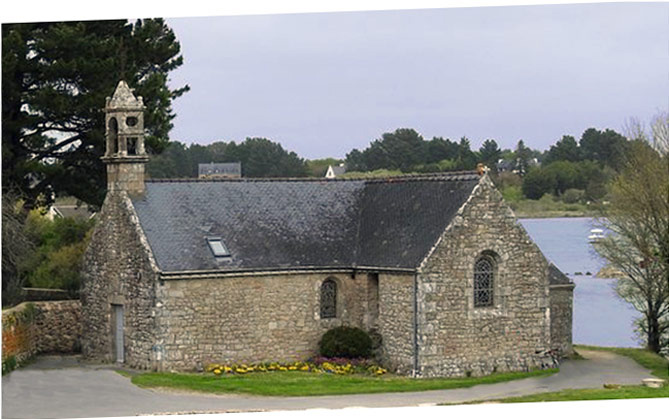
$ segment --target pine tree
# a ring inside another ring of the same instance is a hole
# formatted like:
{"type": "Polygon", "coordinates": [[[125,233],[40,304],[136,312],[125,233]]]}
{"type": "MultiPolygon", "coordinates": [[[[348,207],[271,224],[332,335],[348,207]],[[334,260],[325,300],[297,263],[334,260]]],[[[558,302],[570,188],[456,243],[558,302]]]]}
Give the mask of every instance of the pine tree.
{"type": "Polygon", "coordinates": [[[180,46],[172,30],[160,19],[146,19],[130,23],[123,20],[21,24],[5,24],[2,28],[2,154],[3,194],[9,187],[20,191],[28,207],[34,206],[41,201],[49,201],[54,193],[71,195],[93,205],[100,205],[105,195],[105,169],[99,158],[104,152],[104,106],[106,97],[111,96],[120,78],[136,89],[135,94],[144,97],[148,150],[158,152],[165,146],[173,117],[171,102],[188,90],[188,86],[171,90],[167,85],[167,74],[181,65],[180,46]]]}

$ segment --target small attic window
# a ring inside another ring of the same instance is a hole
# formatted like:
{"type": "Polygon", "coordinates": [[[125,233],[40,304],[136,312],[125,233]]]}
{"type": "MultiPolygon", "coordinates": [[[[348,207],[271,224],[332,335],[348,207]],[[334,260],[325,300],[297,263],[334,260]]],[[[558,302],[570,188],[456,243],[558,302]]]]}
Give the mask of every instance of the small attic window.
{"type": "Polygon", "coordinates": [[[211,250],[215,257],[229,257],[230,253],[220,237],[210,237],[206,239],[211,250]]]}

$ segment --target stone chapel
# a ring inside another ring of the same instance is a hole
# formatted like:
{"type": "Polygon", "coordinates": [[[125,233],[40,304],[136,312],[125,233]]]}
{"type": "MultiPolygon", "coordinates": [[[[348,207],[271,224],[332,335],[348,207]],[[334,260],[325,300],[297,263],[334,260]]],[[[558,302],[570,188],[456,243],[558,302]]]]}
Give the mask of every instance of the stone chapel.
{"type": "Polygon", "coordinates": [[[516,219],[486,174],[458,172],[376,179],[256,179],[244,178],[157,180],[145,178],[144,167],[148,159],[144,146],[143,103],[122,80],[106,104],[106,155],[108,191],[84,260],[81,298],[83,318],[82,350],[84,358],[155,370],[193,370],[212,362],[300,361],[316,354],[322,333],[338,325],[356,326],[380,336],[380,361],[396,373],[424,377],[476,375],[553,366],[556,359],[571,352],[573,283],[547,260],[516,219]]]}

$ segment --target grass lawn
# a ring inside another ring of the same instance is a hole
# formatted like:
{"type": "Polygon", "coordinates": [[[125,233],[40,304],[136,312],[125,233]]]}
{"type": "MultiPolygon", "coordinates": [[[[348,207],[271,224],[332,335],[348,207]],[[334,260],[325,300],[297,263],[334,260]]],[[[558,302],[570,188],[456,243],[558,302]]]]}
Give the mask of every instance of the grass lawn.
{"type": "Polygon", "coordinates": [[[498,400],[503,403],[535,402],[552,401],[602,400],[642,398],[652,398],[669,397],[669,385],[662,388],[651,388],[643,386],[624,386],[617,389],[571,389],[548,393],[543,393],[525,396],[514,397],[498,400]]]}
{"type": "Polygon", "coordinates": [[[360,375],[335,375],[331,374],[294,371],[276,372],[259,372],[243,375],[227,375],[217,377],[210,373],[195,374],[175,373],[145,373],[132,377],[132,383],[141,387],[156,387],[214,393],[241,393],[266,396],[308,396],[417,391],[444,389],[465,388],[480,384],[489,384],[531,377],[546,376],[556,373],[558,369],[551,369],[527,372],[507,373],[498,373],[483,377],[454,378],[416,379],[388,375],[380,377],[360,375]]]}
{"type": "MultiPolygon", "coordinates": [[[[625,386],[615,389],[600,388],[596,389],[569,389],[557,392],[543,393],[526,396],[514,397],[496,400],[503,403],[554,401],[599,400],[669,397],[669,384],[661,388],[651,388],[639,385],[637,386],[625,386]]],[[[662,357],[645,349],[629,348],[617,348],[576,345],[575,349],[610,351],[631,358],[644,367],[651,370],[652,375],[669,381],[668,366],[668,361],[662,357]]]]}

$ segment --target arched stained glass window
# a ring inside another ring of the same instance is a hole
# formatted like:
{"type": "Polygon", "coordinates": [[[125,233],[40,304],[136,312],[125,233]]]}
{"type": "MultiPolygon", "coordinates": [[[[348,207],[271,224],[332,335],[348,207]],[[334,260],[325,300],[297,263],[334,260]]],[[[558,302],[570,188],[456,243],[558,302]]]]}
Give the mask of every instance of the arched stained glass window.
{"type": "Polygon", "coordinates": [[[335,318],[337,313],[336,300],[337,302],[337,286],[336,282],[332,279],[327,279],[321,284],[320,295],[320,318],[335,318]]]}
{"type": "Polygon", "coordinates": [[[488,307],[493,305],[494,273],[494,262],[489,256],[482,256],[475,262],[474,271],[474,307],[488,307]]]}

